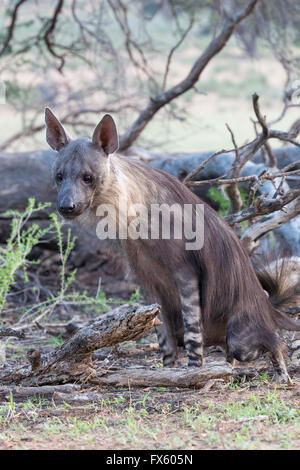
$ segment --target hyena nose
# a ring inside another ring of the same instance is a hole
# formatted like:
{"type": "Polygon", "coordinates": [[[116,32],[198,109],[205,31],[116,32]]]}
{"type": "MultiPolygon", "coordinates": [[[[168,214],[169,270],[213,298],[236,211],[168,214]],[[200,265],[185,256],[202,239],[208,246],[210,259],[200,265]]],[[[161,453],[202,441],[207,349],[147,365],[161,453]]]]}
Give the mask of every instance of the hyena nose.
{"type": "Polygon", "coordinates": [[[73,202],[69,201],[63,201],[59,206],[58,211],[63,215],[72,215],[76,208],[76,206],[73,202]]]}

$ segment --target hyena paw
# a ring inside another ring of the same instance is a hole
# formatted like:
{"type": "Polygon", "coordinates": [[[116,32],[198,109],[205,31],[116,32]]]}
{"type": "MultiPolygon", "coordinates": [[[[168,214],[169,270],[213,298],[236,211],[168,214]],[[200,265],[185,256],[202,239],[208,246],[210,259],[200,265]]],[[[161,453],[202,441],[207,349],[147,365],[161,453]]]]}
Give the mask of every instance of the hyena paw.
{"type": "Polygon", "coordinates": [[[275,379],[278,384],[283,384],[292,385],[293,383],[292,379],[290,377],[287,373],[276,373],[275,379]]]}
{"type": "Polygon", "coordinates": [[[176,358],[166,357],[167,358],[163,358],[163,367],[172,368],[174,368],[176,365],[176,358]]]}
{"type": "Polygon", "coordinates": [[[192,359],[194,360],[189,359],[188,362],[188,368],[198,368],[202,366],[203,364],[203,359],[201,358],[197,358],[199,359],[192,359]]]}
{"type": "Polygon", "coordinates": [[[238,365],[238,361],[234,358],[231,356],[227,356],[226,359],[227,362],[231,364],[232,368],[236,368],[238,365]]]}

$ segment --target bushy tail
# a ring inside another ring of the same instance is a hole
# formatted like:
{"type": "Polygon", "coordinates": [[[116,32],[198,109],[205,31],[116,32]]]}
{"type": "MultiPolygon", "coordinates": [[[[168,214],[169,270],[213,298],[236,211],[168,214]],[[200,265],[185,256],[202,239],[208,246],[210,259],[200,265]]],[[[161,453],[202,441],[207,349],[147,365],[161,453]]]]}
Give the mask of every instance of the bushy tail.
{"type": "Polygon", "coordinates": [[[298,325],[282,311],[297,307],[300,307],[300,257],[284,257],[271,261],[265,258],[262,260],[255,259],[253,263],[256,274],[263,288],[269,296],[269,299],[274,308],[274,319],[278,327],[289,330],[300,331],[300,325],[298,325]]]}

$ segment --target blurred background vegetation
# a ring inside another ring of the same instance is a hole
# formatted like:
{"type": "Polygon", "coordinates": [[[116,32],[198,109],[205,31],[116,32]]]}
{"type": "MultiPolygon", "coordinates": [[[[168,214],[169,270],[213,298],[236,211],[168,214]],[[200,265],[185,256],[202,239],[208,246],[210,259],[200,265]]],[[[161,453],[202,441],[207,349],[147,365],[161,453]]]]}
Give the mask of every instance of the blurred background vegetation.
{"type": "MultiPolygon", "coordinates": [[[[117,122],[121,133],[125,131],[144,108],[151,97],[181,81],[216,33],[225,11],[229,15],[248,4],[245,0],[235,1],[207,0],[59,0],[51,2],[44,0],[0,0],[0,78],[6,89],[6,104],[1,104],[0,123],[1,128],[0,149],[9,152],[46,148],[43,124],[43,108],[49,105],[59,117],[66,117],[65,124],[73,136],[90,134],[104,112],[111,112],[117,122]],[[170,64],[166,75],[168,60],[170,64]]],[[[153,150],[185,152],[230,148],[232,144],[224,123],[230,124],[240,145],[254,136],[254,129],[250,119],[253,115],[251,96],[254,92],[260,95],[260,103],[269,121],[276,120],[281,111],[285,94],[299,77],[300,17],[300,3],[289,0],[260,0],[252,15],[240,24],[224,49],[208,64],[195,87],[174,100],[157,113],[137,141],[138,145],[153,150]]],[[[287,130],[297,118],[298,110],[296,106],[288,110],[280,124],[281,129],[287,130]]]]}

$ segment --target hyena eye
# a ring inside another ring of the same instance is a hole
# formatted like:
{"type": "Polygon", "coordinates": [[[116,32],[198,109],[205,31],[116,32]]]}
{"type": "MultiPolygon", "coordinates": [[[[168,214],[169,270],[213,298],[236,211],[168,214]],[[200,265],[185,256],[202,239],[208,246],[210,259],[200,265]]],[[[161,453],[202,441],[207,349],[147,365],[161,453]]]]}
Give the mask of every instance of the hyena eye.
{"type": "Polygon", "coordinates": [[[91,184],[93,182],[93,178],[92,175],[86,174],[84,175],[83,176],[83,181],[87,184],[91,184]]]}
{"type": "Polygon", "coordinates": [[[63,175],[60,173],[59,172],[56,176],[56,182],[58,183],[62,182],[63,179],[63,175]]]}

